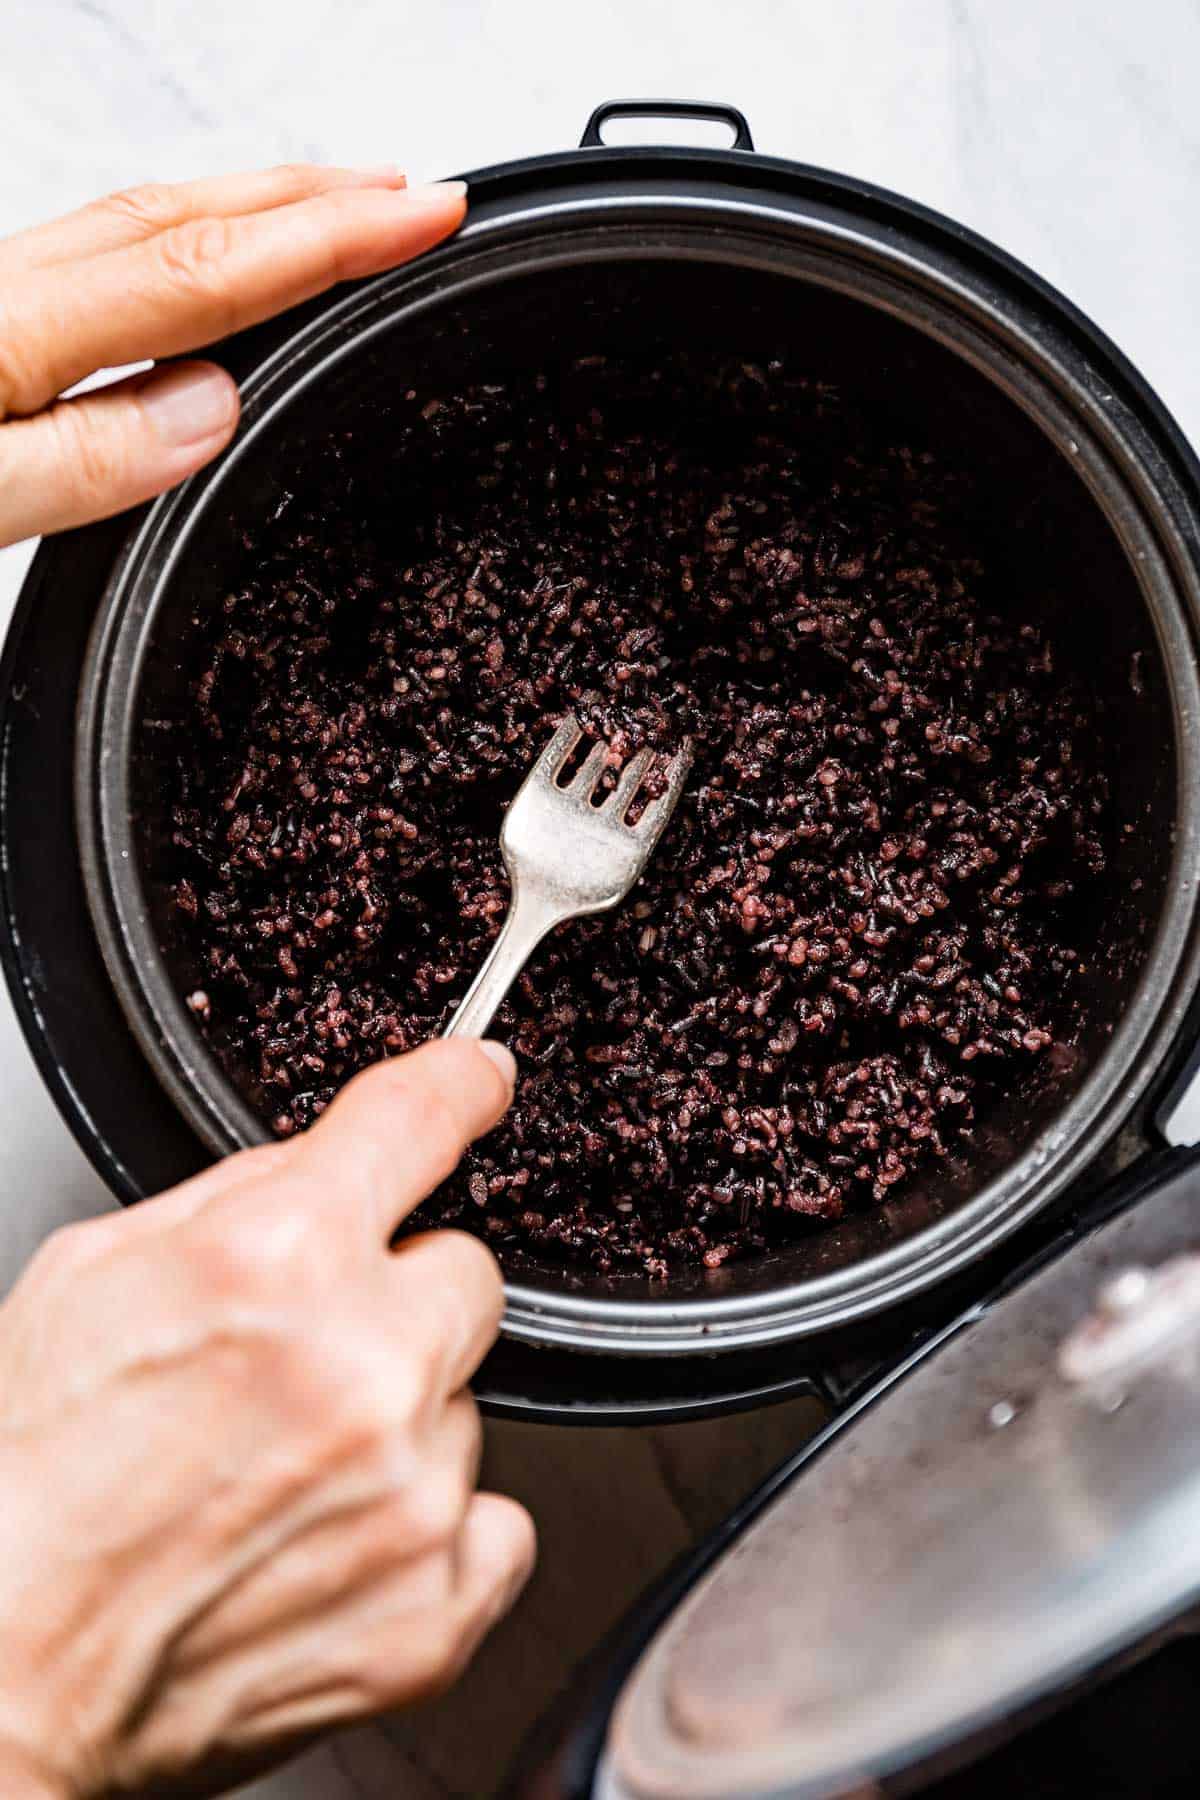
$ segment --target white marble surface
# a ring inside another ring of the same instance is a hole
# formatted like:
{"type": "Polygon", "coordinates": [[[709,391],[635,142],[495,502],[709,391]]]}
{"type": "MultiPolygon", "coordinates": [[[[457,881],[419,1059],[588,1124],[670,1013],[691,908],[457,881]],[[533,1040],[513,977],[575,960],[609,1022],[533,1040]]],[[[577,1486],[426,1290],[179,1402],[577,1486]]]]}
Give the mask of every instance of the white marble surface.
{"type": "MultiPolygon", "coordinates": [[[[1200,7],[1184,0],[744,0],[734,8],[715,0],[426,0],[11,0],[7,0],[0,77],[0,235],[116,185],[296,158],[403,163],[417,179],[574,143],[593,104],[611,96],[659,94],[728,98],[744,108],[761,149],[849,171],[952,213],[1031,263],[1094,316],[1143,369],[1194,438],[1200,437],[1200,377],[1195,298],[1200,289],[1200,111],[1200,7]]],[[[522,1486],[531,1459],[582,1472],[581,1506],[602,1486],[618,1493],[603,1526],[615,1546],[630,1535],[621,1508],[640,1507],[621,1579],[631,1592],[712,1510],[701,1427],[687,1437],[593,1439],[577,1459],[563,1440],[508,1439],[492,1450],[522,1486]]],[[[0,1282],[7,1281],[51,1224],[108,1203],[45,1097],[5,1000],[0,1003],[0,1282]]],[[[348,1795],[478,1795],[482,1761],[458,1753],[464,1718],[487,1721],[499,1666],[493,1659],[455,1710],[443,1708],[425,1727],[356,1734],[270,1786],[290,1800],[339,1800],[348,1795]]],[[[544,1622],[566,1599],[562,1563],[543,1576],[543,1623],[534,1614],[508,1642],[548,1690],[556,1654],[544,1622]]],[[[736,1426],[746,1480],[789,1427],[777,1416],[736,1426]]],[[[7,619],[28,552],[0,552],[0,623],[7,619]]]]}

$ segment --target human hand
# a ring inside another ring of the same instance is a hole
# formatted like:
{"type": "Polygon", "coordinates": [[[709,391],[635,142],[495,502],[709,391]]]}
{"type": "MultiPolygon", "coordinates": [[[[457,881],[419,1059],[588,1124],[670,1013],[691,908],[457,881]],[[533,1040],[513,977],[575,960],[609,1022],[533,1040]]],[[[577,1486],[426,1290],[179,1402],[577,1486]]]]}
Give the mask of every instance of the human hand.
{"type": "Polygon", "coordinates": [[[516,1502],[475,1492],[481,1429],[466,1383],[497,1332],[503,1292],[494,1258],[475,1238],[442,1230],[387,1249],[396,1227],[510,1104],[513,1060],[503,1048],[453,1038],[378,1065],[356,1078],[302,1138],[243,1152],[135,1211],[69,1227],[48,1239],[0,1310],[0,1792],[11,1799],[78,1800],[135,1792],[210,1793],[280,1759],[319,1731],[419,1699],[450,1682],[526,1580],[535,1553],[532,1523],[516,1502]]]}
{"type": "Polygon", "coordinates": [[[99,368],[180,355],[275,314],[345,279],[373,274],[413,257],[456,229],[465,214],[465,187],[458,181],[408,190],[398,170],[352,171],[300,165],[173,186],[139,188],[104,199],[66,217],[0,241],[0,545],[112,514],[171,487],[216,455],[233,436],[239,411],[232,377],[210,362],[173,363],[66,402],[56,396],[99,368]]]}

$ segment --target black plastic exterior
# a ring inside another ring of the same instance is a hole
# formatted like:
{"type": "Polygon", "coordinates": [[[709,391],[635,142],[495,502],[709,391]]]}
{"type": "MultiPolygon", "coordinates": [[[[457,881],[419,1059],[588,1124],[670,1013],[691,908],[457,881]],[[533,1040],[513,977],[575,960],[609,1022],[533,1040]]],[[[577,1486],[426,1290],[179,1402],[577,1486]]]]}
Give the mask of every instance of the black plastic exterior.
{"type": "MultiPolygon", "coordinates": [[[[115,1000],[92,933],[75,854],[71,785],[75,689],[96,602],[132,522],[128,517],[46,542],[32,568],[0,663],[0,873],[3,920],[0,952],[22,1024],[46,1081],[80,1143],[122,1201],[134,1201],[193,1172],[209,1159],[151,1075],[115,1000]]],[[[714,116],[745,130],[734,109],[659,102],[616,102],[592,115],[587,150],[504,165],[470,177],[473,217],[503,212],[519,202],[588,197],[638,189],[649,181],[702,197],[718,192],[802,192],[810,206],[853,206],[881,223],[903,217],[992,292],[1007,283],[1042,298],[1056,328],[1104,363],[1123,404],[1143,418],[1193,496],[1200,493],[1198,468],[1176,425],[1140,377],[1077,310],[1015,262],[950,221],[854,180],[747,153],[750,143],[729,151],[605,148],[598,136],[606,115],[714,116]]],[[[862,1371],[929,1328],[930,1308],[921,1306],[849,1340],[740,1356],[682,1358],[623,1366],[506,1343],[480,1375],[481,1398],[491,1409],[527,1418],[601,1423],[691,1417],[815,1390],[840,1400],[856,1375],[843,1373],[824,1383],[812,1364],[862,1371]]],[[[217,348],[236,377],[322,309],[317,302],[217,348]]],[[[1042,1222],[969,1278],[974,1286],[998,1276],[998,1262],[1027,1251],[1049,1228],[1042,1222]]],[[[1195,995],[1179,1042],[1181,1059],[1196,1042],[1197,1004],[1195,995]]],[[[954,1283],[931,1308],[939,1319],[963,1299],[963,1283],[954,1283]]]]}

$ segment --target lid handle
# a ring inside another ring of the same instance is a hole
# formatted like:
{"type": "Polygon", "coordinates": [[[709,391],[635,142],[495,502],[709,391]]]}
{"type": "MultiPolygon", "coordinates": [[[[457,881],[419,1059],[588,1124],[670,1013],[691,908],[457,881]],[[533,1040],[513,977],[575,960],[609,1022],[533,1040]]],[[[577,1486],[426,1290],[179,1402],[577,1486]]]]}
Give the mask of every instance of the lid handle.
{"type": "Polygon", "coordinates": [[[580,142],[580,148],[603,147],[602,127],[611,119],[625,117],[709,120],[728,125],[734,133],[732,148],[736,150],[753,151],[754,145],[746,118],[739,109],[725,103],[672,100],[613,100],[601,104],[591,113],[580,142]]]}

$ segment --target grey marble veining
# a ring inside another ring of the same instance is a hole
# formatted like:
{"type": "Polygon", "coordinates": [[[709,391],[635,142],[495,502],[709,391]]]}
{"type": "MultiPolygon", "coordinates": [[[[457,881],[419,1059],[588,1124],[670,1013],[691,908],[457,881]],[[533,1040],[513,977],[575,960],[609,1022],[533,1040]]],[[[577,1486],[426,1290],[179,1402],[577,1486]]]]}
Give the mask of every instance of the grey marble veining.
{"type": "MultiPolygon", "coordinates": [[[[119,185],[307,157],[366,164],[398,159],[417,180],[574,143],[593,104],[611,96],[661,94],[730,99],[745,109],[760,149],[843,170],[907,193],[970,224],[1034,266],[1092,315],[1140,366],[1192,436],[1200,439],[1200,370],[1195,321],[1200,279],[1200,109],[1200,6],[1184,0],[896,0],[614,0],[588,7],[551,0],[206,0],[7,0],[0,80],[0,235],[119,185]]],[[[493,1433],[489,1453],[495,1476],[528,1497],[546,1521],[546,1553],[537,1588],[456,1697],[419,1719],[351,1734],[255,1792],[256,1800],[439,1799],[482,1795],[519,1729],[621,1603],[795,1439],[804,1420],[790,1408],[761,1418],[644,1434],[493,1433]],[[567,1513],[550,1503],[564,1489],[617,1561],[603,1595],[574,1589],[567,1513]]],[[[52,1224],[107,1205],[107,1197],[52,1110],[4,999],[0,1005],[0,1283],[7,1282],[52,1224]]],[[[0,551],[0,623],[7,619],[29,552],[0,551]]]]}

